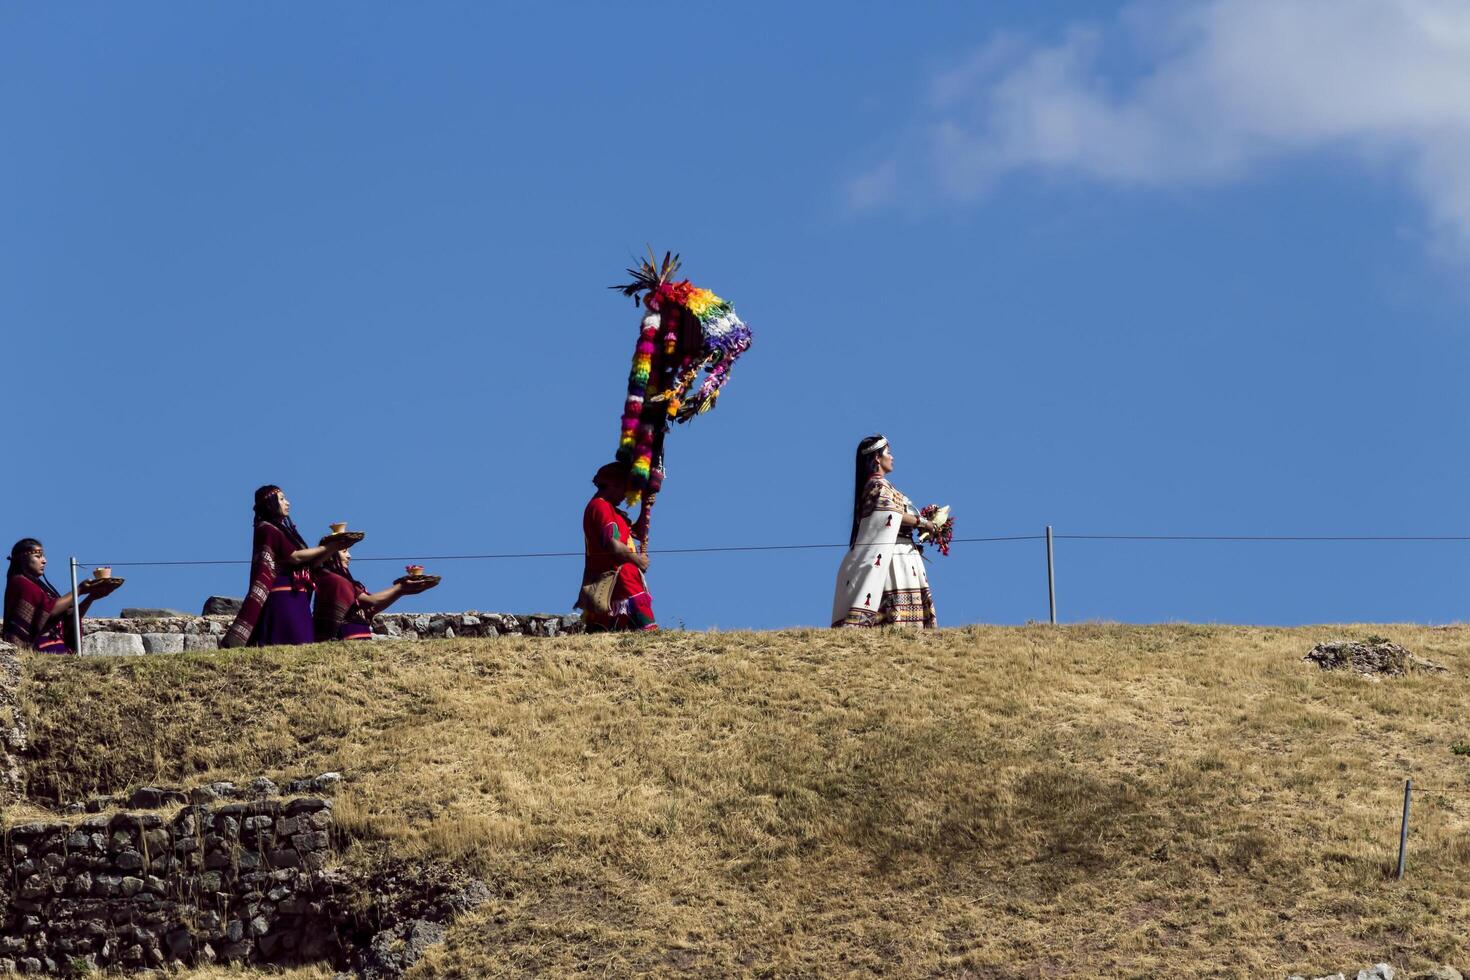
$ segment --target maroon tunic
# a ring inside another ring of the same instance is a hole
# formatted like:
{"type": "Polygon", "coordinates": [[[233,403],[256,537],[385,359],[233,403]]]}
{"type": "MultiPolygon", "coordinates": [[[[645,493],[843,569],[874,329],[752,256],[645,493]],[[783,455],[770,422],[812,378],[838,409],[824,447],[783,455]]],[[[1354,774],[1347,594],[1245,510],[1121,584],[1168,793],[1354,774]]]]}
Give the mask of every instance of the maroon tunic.
{"type": "Polygon", "coordinates": [[[224,647],[255,645],[306,643],[311,641],[310,594],[313,588],[311,573],[307,568],[291,568],[288,557],[298,548],[279,527],[267,521],[257,521],[254,533],[249,589],[240,611],[221,642],[224,647]]]}
{"type": "Polygon", "coordinates": [[[59,597],[53,595],[39,583],[25,575],[13,574],[8,578],[4,600],[4,639],[13,644],[42,652],[65,654],[71,652],[67,643],[65,617],[51,615],[59,597]]]}
{"type": "Polygon", "coordinates": [[[366,587],[352,578],[341,566],[319,568],[315,575],[316,592],[313,612],[314,634],[316,641],[372,639],[371,621],[374,611],[363,597],[368,594],[366,587]]]}

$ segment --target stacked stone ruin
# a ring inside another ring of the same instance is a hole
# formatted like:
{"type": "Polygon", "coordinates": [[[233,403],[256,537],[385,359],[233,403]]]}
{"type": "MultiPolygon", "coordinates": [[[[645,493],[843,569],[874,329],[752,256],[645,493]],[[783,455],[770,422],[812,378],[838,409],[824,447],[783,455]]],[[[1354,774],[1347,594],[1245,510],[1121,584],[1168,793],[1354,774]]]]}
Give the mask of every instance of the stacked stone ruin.
{"type": "Polygon", "coordinates": [[[331,802],[325,798],[307,798],[185,805],[172,814],[127,812],[91,815],[76,822],[33,822],[6,828],[0,860],[0,875],[9,887],[0,927],[0,972],[69,973],[109,967],[136,968],[216,962],[285,963],[333,958],[338,925],[347,914],[345,879],[329,867],[333,852],[331,802]]]}
{"type": "MultiPolygon", "coordinates": [[[[412,908],[383,906],[364,870],[338,867],[331,800],[318,794],[332,791],[341,777],[333,772],[288,784],[282,800],[275,785],[262,777],[239,791],[227,783],[185,790],[142,787],[125,798],[98,797],[64,807],[70,818],[14,823],[13,806],[26,800],[24,776],[27,735],[19,702],[21,663],[14,648],[0,642],[0,973],[77,975],[99,970],[135,970],[219,962],[284,965],[327,961],[371,980],[398,977],[431,944],[442,941],[449,919],[486,901],[490,893],[479,880],[419,881],[394,894],[412,908]],[[251,799],[219,799],[243,793],[251,799]]],[[[153,615],[88,621],[83,654],[139,654],[215,650],[230,616],[153,615]]],[[[473,613],[389,614],[375,618],[376,638],[414,640],[463,636],[554,636],[582,629],[575,617],[473,613]]]]}
{"type": "Polygon", "coordinates": [[[21,756],[26,746],[27,734],[18,699],[21,676],[21,669],[16,649],[0,643],[0,814],[12,801],[22,797],[25,789],[21,756]]]}
{"type": "MultiPolygon", "coordinates": [[[[88,619],[84,621],[83,655],[133,655],[149,653],[174,653],[216,650],[232,616],[192,616],[180,614],[88,619]]],[[[486,613],[473,611],[462,613],[384,613],[375,617],[373,627],[375,640],[419,640],[462,637],[538,636],[551,637],[583,631],[579,617],[567,615],[486,613]]]]}

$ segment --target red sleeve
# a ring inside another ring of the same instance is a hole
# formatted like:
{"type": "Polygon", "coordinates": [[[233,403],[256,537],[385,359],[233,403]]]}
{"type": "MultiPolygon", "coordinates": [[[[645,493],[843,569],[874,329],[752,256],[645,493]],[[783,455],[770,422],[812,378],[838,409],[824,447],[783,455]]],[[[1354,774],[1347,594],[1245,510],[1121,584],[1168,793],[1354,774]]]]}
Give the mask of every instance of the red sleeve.
{"type": "Polygon", "coordinates": [[[616,531],[618,523],[616,511],[611,504],[599,497],[595,497],[590,501],[584,516],[584,534],[589,545],[595,545],[605,550],[610,543],[610,538],[607,532],[608,525],[612,525],[616,531]]]}

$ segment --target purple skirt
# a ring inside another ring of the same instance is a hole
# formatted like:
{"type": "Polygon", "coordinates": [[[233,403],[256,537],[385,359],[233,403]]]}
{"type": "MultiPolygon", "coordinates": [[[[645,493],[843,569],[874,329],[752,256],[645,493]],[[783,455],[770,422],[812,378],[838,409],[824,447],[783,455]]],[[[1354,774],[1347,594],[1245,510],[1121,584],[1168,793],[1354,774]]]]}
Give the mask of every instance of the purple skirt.
{"type": "Polygon", "coordinates": [[[260,619],[252,633],[249,646],[298,645],[312,643],[314,639],[314,629],[311,611],[311,596],[307,591],[271,591],[262,611],[260,619]]]}

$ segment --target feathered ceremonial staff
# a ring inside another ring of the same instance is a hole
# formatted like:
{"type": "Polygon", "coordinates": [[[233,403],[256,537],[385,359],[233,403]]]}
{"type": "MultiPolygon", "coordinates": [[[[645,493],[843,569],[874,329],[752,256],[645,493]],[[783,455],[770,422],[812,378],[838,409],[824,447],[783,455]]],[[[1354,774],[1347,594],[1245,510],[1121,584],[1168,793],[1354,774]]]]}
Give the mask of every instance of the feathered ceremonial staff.
{"type": "Polygon", "coordinates": [[[679,255],[666,252],[660,264],[650,247],[647,258],[627,271],[633,281],[611,287],[641,304],[645,310],[634,355],[623,414],[617,459],[630,465],[627,505],[642,503],[633,533],[647,548],[651,509],[663,479],[664,440],[671,420],[683,423],[714,408],[734,362],[751,344],[752,334],[727,301],[685,279],[674,281],[680,267],[679,255]]]}

